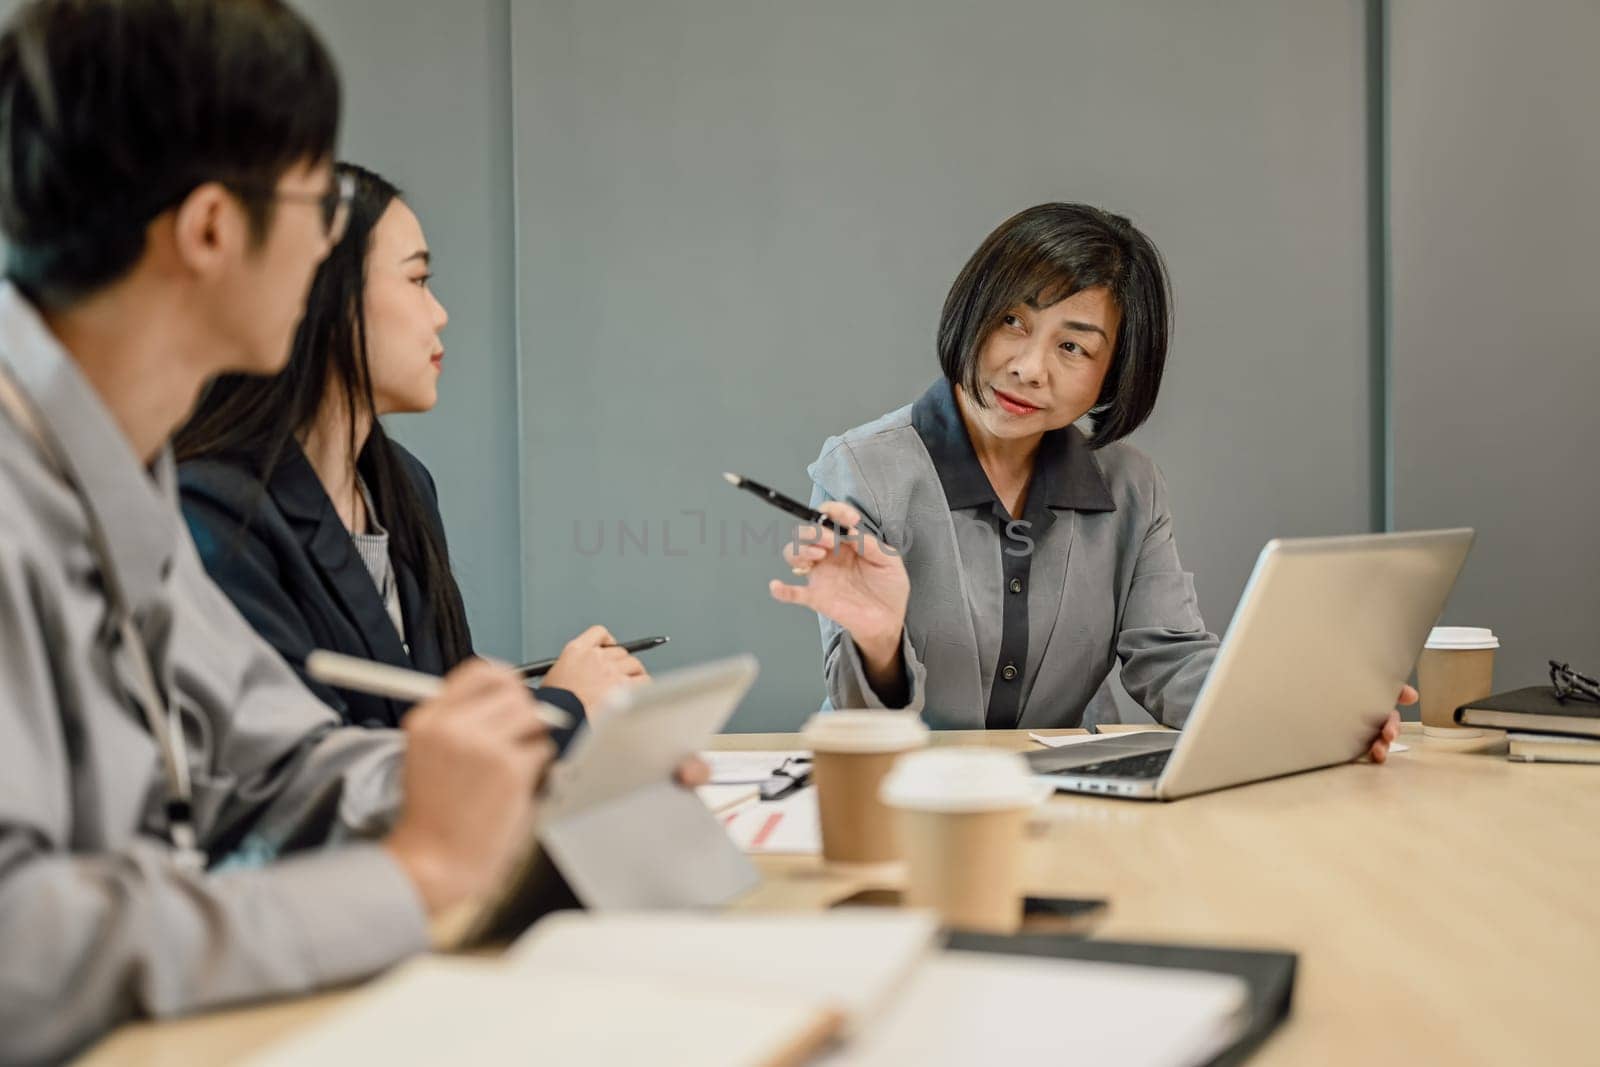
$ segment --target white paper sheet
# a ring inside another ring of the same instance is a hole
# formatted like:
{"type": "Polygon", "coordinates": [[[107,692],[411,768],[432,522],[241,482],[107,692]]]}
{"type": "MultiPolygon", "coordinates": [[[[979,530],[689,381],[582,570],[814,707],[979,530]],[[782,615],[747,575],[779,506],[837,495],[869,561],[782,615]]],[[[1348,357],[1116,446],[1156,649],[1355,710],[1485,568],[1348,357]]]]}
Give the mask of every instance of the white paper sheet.
{"type": "Polygon", "coordinates": [[[750,854],[794,854],[813,855],[821,853],[821,834],[815,787],[807,787],[782,800],[746,804],[722,816],[725,826],[736,845],[750,854]]]}
{"type": "Polygon", "coordinates": [[[700,756],[711,770],[711,784],[758,784],[767,780],[786,759],[809,756],[810,752],[802,750],[783,751],[701,751],[700,756]]]}

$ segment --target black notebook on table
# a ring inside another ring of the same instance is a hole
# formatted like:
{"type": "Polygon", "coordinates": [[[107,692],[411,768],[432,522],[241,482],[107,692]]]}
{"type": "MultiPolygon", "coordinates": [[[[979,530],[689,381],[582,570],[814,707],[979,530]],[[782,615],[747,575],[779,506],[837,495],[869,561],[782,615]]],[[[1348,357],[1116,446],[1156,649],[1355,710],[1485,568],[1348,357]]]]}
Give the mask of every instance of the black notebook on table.
{"type": "Polygon", "coordinates": [[[1600,737],[1600,704],[1568,698],[1564,703],[1557,700],[1551,686],[1535,686],[1487,697],[1455,709],[1455,721],[1463,725],[1524,732],[1562,734],[1587,737],[1600,737]]]}
{"type": "Polygon", "coordinates": [[[1290,1013],[1297,960],[1296,954],[1285,952],[1092,940],[1048,934],[993,935],[957,932],[950,934],[946,946],[951,949],[1124,964],[1224,974],[1242,979],[1249,988],[1250,1019],[1238,1040],[1209,1062],[1212,1067],[1235,1067],[1245,1061],[1290,1013]]]}

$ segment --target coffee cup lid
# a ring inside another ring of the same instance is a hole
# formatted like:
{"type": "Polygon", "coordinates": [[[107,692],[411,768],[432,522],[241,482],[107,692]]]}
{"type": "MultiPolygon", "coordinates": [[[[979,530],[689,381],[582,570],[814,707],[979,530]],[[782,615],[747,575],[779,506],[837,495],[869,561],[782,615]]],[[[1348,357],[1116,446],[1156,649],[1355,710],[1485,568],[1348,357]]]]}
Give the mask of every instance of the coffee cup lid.
{"type": "Polygon", "coordinates": [[[1499,645],[1499,640],[1490,628],[1450,626],[1439,626],[1431,631],[1425,647],[1430,649],[1449,650],[1464,650],[1497,649],[1499,645]]]}
{"type": "Polygon", "coordinates": [[[846,753],[867,753],[898,752],[920,747],[927,742],[929,730],[916,713],[889,711],[826,711],[813,714],[800,732],[805,745],[814,751],[846,753]]]}
{"type": "Polygon", "coordinates": [[[880,791],[880,799],[890,806],[926,811],[958,813],[996,811],[1035,806],[1051,794],[1052,786],[1033,775],[1026,761],[1016,753],[980,747],[942,747],[914,753],[901,759],[886,777],[880,791]]]}

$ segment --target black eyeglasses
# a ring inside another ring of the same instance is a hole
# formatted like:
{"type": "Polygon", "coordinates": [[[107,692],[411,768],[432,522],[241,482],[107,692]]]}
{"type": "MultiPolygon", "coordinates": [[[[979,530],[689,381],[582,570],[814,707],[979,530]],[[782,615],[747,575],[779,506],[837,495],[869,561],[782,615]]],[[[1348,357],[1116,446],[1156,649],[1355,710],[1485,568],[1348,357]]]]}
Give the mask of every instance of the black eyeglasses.
{"type": "Polygon", "coordinates": [[[1600,682],[1571,668],[1568,664],[1549,661],[1551,682],[1556,700],[1563,703],[1568,699],[1600,703],[1600,682]]]}
{"type": "Polygon", "coordinates": [[[242,194],[262,199],[315,204],[319,207],[325,235],[331,244],[337,244],[344,234],[348,221],[350,204],[355,191],[355,180],[352,174],[338,174],[328,191],[323,193],[306,193],[284,192],[274,188],[265,188],[231,182],[227,183],[229,188],[242,194]]]}

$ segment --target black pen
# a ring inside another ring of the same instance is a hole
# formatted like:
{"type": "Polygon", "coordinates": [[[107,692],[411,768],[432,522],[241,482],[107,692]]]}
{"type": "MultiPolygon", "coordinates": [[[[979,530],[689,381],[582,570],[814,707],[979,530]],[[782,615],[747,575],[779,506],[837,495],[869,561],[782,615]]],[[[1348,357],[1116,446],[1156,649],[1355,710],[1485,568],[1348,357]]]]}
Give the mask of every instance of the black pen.
{"type": "MultiPolygon", "coordinates": [[[[546,674],[555,666],[557,659],[551,658],[521,665],[515,668],[518,674],[524,678],[540,677],[546,674]]],[[[634,654],[661,646],[670,641],[668,636],[657,636],[628,642],[619,646],[604,646],[608,647],[620,647],[629,653],[634,654]]]]}
{"type": "Polygon", "coordinates": [[[724,472],[723,477],[730,485],[751,493],[790,515],[841,534],[848,535],[849,531],[818,511],[779,492],[736,474],[724,472]]]}

